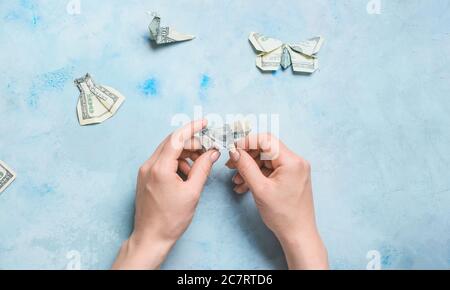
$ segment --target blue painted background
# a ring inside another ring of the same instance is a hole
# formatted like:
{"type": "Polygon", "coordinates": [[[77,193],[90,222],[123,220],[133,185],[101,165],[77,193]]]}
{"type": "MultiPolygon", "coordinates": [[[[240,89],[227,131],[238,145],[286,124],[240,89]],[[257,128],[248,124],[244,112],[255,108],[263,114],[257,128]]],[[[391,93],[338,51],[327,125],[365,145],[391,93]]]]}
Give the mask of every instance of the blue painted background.
{"type": "MultiPolygon", "coordinates": [[[[318,222],[329,252],[332,268],[366,268],[368,250],[379,250],[383,269],[450,268],[450,2],[446,0],[382,1],[381,15],[368,15],[365,0],[283,1],[284,5],[275,5],[270,1],[191,1],[82,1],[81,15],[69,15],[66,11],[67,1],[0,1],[0,157],[18,173],[18,178],[0,198],[0,268],[66,268],[66,252],[79,250],[83,269],[109,268],[120,245],[130,232],[132,224],[135,181],[138,168],[172,129],[170,119],[176,113],[192,114],[195,105],[202,105],[206,113],[279,113],[282,140],[312,163],[318,222]],[[297,76],[288,71],[271,74],[261,74],[255,66],[255,55],[247,40],[250,31],[257,31],[293,43],[321,34],[327,40],[320,54],[321,69],[312,76],[297,76]],[[115,117],[98,126],[80,128],[75,111],[78,95],[73,79],[90,72],[97,82],[116,88],[128,98],[115,117]],[[192,42],[155,49],[148,42],[148,10],[160,11],[165,23],[198,37],[192,42]]],[[[261,222],[250,195],[236,198],[231,191],[231,172],[224,168],[224,158],[216,167],[205,190],[194,221],[165,263],[164,268],[239,269],[286,268],[284,259],[277,242],[261,222]]]]}

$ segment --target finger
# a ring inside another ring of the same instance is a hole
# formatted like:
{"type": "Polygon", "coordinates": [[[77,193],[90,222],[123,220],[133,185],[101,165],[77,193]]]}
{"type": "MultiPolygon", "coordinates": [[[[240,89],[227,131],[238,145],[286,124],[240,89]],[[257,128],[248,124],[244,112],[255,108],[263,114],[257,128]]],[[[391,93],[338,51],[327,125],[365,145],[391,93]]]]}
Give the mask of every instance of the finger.
{"type": "Polygon", "coordinates": [[[178,170],[186,176],[188,176],[191,170],[191,166],[190,165],[186,160],[182,159],[180,161],[179,159],[178,170]]]}
{"type": "Polygon", "coordinates": [[[261,169],[253,158],[244,150],[240,149],[230,153],[230,157],[236,164],[236,168],[242,177],[252,190],[260,186],[266,182],[266,177],[262,173],[261,169]]]}
{"type": "Polygon", "coordinates": [[[178,158],[184,148],[185,143],[190,140],[194,135],[199,132],[207,126],[207,120],[199,120],[190,123],[181,128],[177,130],[170,136],[169,141],[165,145],[163,149],[162,154],[167,158],[178,158]]]}
{"type": "Polygon", "coordinates": [[[188,158],[192,160],[192,161],[196,161],[193,159],[197,159],[203,152],[199,151],[194,151],[184,150],[181,154],[179,158],[180,159],[186,159],[188,158]]]}
{"type": "MultiPolygon", "coordinates": [[[[245,193],[249,191],[249,188],[247,184],[239,173],[237,173],[233,179],[233,183],[236,184],[236,185],[234,189],[235,192],[241,194],[245,193]]],[[[264,176],[269,177],[270,177],[273,172],[273,170],[266,168],[262,168],[261,170],[264,176]]]]}
{"type": "MultiPolygon", "coordinates": [[[[161,155],[162,150],[170,138],[172,136],[169,136],[165,138],[161,144],[159,144],[157,148],[150,158],[146,161],[144,165],[148,167],[150,167],[158,160],[160,153],[161,155]]],[[[200,150],[202,150],[202,146],[200,142],[197,137],[192,137],[191,139],[185,142],[185,144],[184,148],[186,151],[189,150],[195,151],[200,150]]],[[[181,159],[189,158],[189,156],[186,157],[180,156],[181,159]]],[[[197,153],[197,159],[199,155],[197,153]]]]}
{"type": "Polygon", "coordinates": [[[264,176],[266,177],[270,177],[274,171],[271,169],[263,167],[261,170],[264,176]]]}
{"type": "Polygon", "coordinates": [[[237,141],[236,146],[237,148],[247,150],[259,150],[261,153],[261,160],[266,161],[271,161],[272,166],[276,168],[280,166],[289,162],[290,158],[290,152],[288,148],[279,140],[275,137],[269,134],[262,134],[256,135],[252,134],[243,139],[237,141]]]}
{"type": "Polygon", "coordinates": [[[260,160],[262,159],[257,158],[255,159],[254,157],[254,159],[258,166],[260,168],[264,167],[264,161],[260,160]]]}
{"type": "MultiPolygon", "coordinates": [[[[237,173],[236,173],[232,179],[233,183],[240,185],[244,183],[245,182],[241,175],[240,176],[239,172],[237,173]]],[[[258,159],[254,160],[256,161],[258,165],[261,169],[264,175],[264,162],[258,159]]]]}
{"type": "Polygon", "coordinates": [[[274,169],[271,161],[269,161],[265,160],[264,163],[264,167],[268,168],[273,170],[274,169]]]}
{"type": "Polygon", "coordinates": [[[236,169],[236,165],[234,161],[230,158],[226,163],[225,166],[229,168],[230,169],[236,169]]]}
{"type": "Polygon", "coordinates": [[[203,149],[203,147],[199,139],[195,136],[194,136],[184,142],[184,150],[194,151],[198,151],[203,149]]]}
{"type": "Polygon", "coordinates": [[[242,177],[239,173],[236,173],[232,179],[233,183],[237,185],[241,185],[245,183],[244,179],[242,177]]]}
{"type": "Polygon", "coordinates": [[[176,171],[176,167],[174,163],[180,156],[184,149],[185,142],[191,139],[193,135],[197,133],[207,126],[207,120],[198,120],[191,123],[176,131],[171,135],[169,139],[165,144],[159,157],[158,162],[161,162],[162,167],[166,168],[170,171],[176,171]]]}
{"type": "Polygon", "coordinates": [[[246,184],[241,184],[243,185],[238,185],[235,187],[234,187],[233,191],[238,194],[243,194],[248,193],[250,189],[248,185],[246,184]]]}
{"type": "Polygon", "coordinates": [[[194,162],[203,154],[201,153],[199,153],[195,152],[197,153],[192,153],[189,158],[194,162]]]}
{"type": "Polygon", "coordinates": [[[180,159],[184,159],[188,158],[194,161],[191,157],[194,156],[194,158],[198,158],[198,157],[202,152],[203,148],[200,141],[196,136],[192,137],[184,143],[184,147],[182,152],[179,157],[180,159]]]}
{"type": "Polygon", "coordinates": [[[204,186],[211,171],[213,165],[220,157],[220,152],[216,150],[211,150],[201,155],[194,163],[192,167],[188,177],[188,181],[192,187],[196,189],[199,192],[201,192],[204,186]]]}
{"type": "MultiPolygon", "coordinates": [[[[256,160],[258,159],[260,155],[260,151],[256,150],[250,150],[248,152],[251,157],[256,160]]],[[[236,165],[234,161],[230,158],[225,165],[230,169],[236,169],[236,165]]],[[[258,162],[260,165],[259,161],[258,162]]]]}
{"type": "Polygon", "coordinates": [[[249,151],[248,151],[250,156],[255,159],[259,157],[261,153],[259,150],[251,150],[249,151]]]}

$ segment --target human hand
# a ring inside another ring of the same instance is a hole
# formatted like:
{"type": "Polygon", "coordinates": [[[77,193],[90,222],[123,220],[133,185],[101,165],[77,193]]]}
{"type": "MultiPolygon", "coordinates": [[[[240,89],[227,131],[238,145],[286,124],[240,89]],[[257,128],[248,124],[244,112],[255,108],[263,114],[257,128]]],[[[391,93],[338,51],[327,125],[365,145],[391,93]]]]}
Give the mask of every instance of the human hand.
{"type": "Polygon", "coordinates": [[[328,268],[327,254],[317,229],[315,218],[311,179],[311,169],[308,162],[287,148],[283,143],[273,136],[267,135],[252,135],[237,142],[237,150],[231,153],[227,166],[238,171],[233,179],[235,193],[243,194],[250,190],[253,194],[257,206],[264,222],[278,238],[282,246],[291,269],[324,269],[328,268]]]}
{"type": "Polygon", "coordinates": [[[193,135],[207,126],[207,120],[201,120],[189,124],[170,135],[156,150],[149,160],[140,169],[137,184],[135,223],[134,230],[130,238],[125,242],[113,267],[117,269],[154,269],[159,267],[172,247],[185,231],[192,220],[202,191],[213,165],[220,158],[220,153],[214,149],[203,154],[201,144],[193,135]],[[178,173],[180,172],[187,177],[185,181],[178,173]],[[192,167],[187,159],[194,161],[192,167]]]}

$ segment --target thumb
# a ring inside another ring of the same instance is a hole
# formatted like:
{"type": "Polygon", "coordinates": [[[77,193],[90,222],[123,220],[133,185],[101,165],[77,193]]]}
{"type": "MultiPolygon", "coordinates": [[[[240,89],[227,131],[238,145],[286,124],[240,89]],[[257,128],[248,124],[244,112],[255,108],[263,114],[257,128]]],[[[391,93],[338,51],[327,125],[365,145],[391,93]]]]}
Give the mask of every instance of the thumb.
{"type": "Polygon", "coordinates": [[[194,163],[189,174],[188,178],[188,182],[190,182],[196,189],[201,190],[206,182],[211,171],[213,165],[220,157],[220,153],[216,150],[211,150],[201,155],[194,163]]]}
{"type": "Polygon", "coordinates": [[[237,169],[242,177],[252,190],[253,191],[260,186],[263,185],[266,180],[266,178],[263,174],[261,170],[255,160],[244,150],[240,150],[230,153],[232,159],[235,164],[237,169]]]}

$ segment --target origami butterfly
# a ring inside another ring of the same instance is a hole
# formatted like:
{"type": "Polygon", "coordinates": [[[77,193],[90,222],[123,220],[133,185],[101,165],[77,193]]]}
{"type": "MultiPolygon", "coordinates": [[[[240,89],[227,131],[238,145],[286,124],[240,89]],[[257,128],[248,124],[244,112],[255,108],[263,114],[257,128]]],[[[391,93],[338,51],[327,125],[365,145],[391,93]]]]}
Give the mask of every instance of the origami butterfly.
{"type": "Polygon", "coordinates": [[[284,70],[292,66],[294,72],[305,73],[314,73],[318,68],[318,61],[316,56],[324,42],[323,38],[319,36],[305,41],[298,44],[286,44],[279,40],[267,37],[258,33],[252,32],[249,37],[249,39],[253,46],[259,53],[256,60],[257,67],[264,71],[276,71],[281,66],[284,70]]]}

